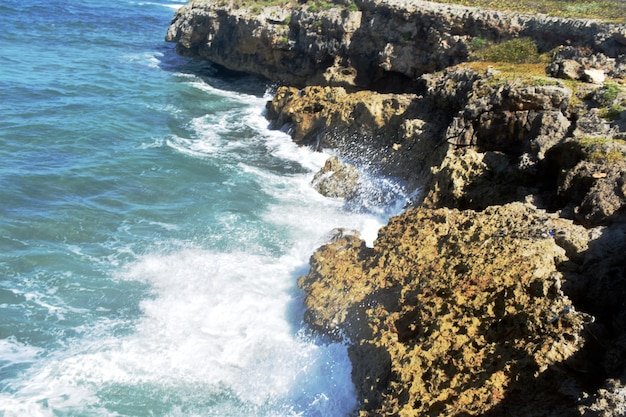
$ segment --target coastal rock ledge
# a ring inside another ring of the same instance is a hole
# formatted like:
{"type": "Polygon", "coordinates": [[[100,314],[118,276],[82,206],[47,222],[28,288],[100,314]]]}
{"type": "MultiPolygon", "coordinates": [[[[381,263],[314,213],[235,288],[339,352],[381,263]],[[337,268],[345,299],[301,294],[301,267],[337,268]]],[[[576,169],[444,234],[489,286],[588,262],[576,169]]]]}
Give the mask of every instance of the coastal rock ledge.
{"type": "Polygon", "coordinates": [[[400,178],[416,196],[403,213],[391,218],[370,248],[354,233],[340,232],[311,256],[309,272],[297,281],[306,294],[305,319],[312,329],[348,344],[359,403],[355,416],[517,416],[521,417],[626,416],[626,92],[626,26],[587,20],[548,18],[428,2],[357,0],[354,5],[315,11],[305,2],[285,7],[233,7],[225,2],[196,0],[177,10],[167,35],[181,55],[208,60],[234,70],[265,76],[278,84],[266,112],[272,128],[287,129],[298,144],[316,149],[332,149],[334,156],[312,180],[312,186],[328,197],[358,201],[362,171],[400,178]],[[497,43],[521,37],[529,38],[550,61],[525,66],[471,61],[471,48],[476,41],[497,43]]]}
{"type": "Polygon", "coordinates": [[[166,41],[176,42],[176,51],[182,55],[209,60],[230,69],[263,75],[271,80],[297,87],[308,85],[326,85],[383,91],[405,91],[411,88],[420,75],[442,69],[468,60],[472,39],[498,42],[519,37],[533,38],[543,52],[562,45],[581,46],[613,59],[626,53],[626,31],[620,26],[593,21],[530,16],[422,1],[381,0],[357,0],[358,11],[343,7],[312,11],[306,7],[280,6],[233,8],[226,2],[195,0],[178,10],[166,35],[166,41]]]}

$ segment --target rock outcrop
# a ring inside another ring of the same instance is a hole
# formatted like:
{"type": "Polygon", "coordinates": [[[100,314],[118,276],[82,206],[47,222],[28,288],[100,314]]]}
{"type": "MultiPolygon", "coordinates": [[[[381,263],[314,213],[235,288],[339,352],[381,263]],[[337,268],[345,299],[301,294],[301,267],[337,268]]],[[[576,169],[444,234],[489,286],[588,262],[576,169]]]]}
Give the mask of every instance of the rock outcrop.
{"type": "Polygon", "coordinates": [[[405,91],[411,89],[418,77],[468,60],[471,41],[475,38],[498,42],[517,37],[533,38],[544,52],[560,45],[583,46],[610,59],[626,53],[623,27],[593,21],[527,16],[504,12],[497,12],[475,8],[426,2],[361,0],[356,2],[358,10],[335,8],[312,12],[306,7],[267,7],[260,10],[252,8],[232,9],[228,4],[209,1],[194,1],[178,10],[168,31],[166,40],[177,43],[176,49],[180,54],[212,61],[234,70],[260,74],[272,80],[298,87],[309,85],[325,85],[372,89],[382,91],[405,91]]]}
{"type": "Polygon", "coordinates": [[[447,117],[442,113],[437,117],[432,114],[431,104],[416,94],[396,94],[367,91],[348,92],[342,87],[328,87],[310,86],[299,90],[292,87],[280,87],[267,106],[267,115],[274,129],[289,125],[292,137],[298,143],[318,149],[336,149],[344,157],[361,167],[368,166],[370,171],[403,178],[413,181],[420,177],[415,173],[421,167],[429,166],[424,159],[428,158],[447,125],[447,117]]]}
{"type": "Polygon", "coordinates": [[[552,235],[560,232],[564,241],[584,232],[583,228],[519,202],[478,211],[447,209],[414,209],[394,218],[381,230],[373,248],[369,248],[355,236],[340,237],[319,249],[311,259],[311,271],[298,282],[306,290],[307,320],[313,326],[327,333],[344,335],[353,342],[350,348],[355,383],[363,400],[362,415],[479,415],[504,409],[508,403],[523,403],[533,416],[568,416],[580,406],[578,396],[586,387],[586,377],[577,371],[593,372],[597,370],[576,368],[586,366],[584,345],[591,329],[592,317],[577,310],[561,289],[564,276],[558,266],[567,260],[566,251],[557,245],[552,235]],[[539,400],[543,411],[531,405],[539,400]]]}
{"type": "Polygon", "coordinates": [[[336,156],[328,159],[323,167],[313,178],[311,182],[312,186],[322,195],[332,198],[337,198],[352,199],[359,191],[359,183],[360,175],[358,170],[352,164],[342,164],[336,156]]]}
{"type": "Polygon", "coordinates": [[[621,139],[626,131],[618,122],[597,117],[599,110],[626,99],[626,93],[620,93],[609,103],[590,100],[602,87],[572,89],[558,80],[545,77],[511,77],[493,70],[480,73],[470,67],[457,66],[436,74],[427,74],[419,78],[422,94],[397,94],[366,91],[347,92],[341,87],[306,87],[300,90],[292,87],[280,87],[269,104],[267,114],[274,127],[290,126],[294,141],[320,149],[333,148],[349,161],[373,171],[402,178],[411,186],[423,185],[424,191],[419,202],[428,207],[451,207],[481,210],[489,206],[527,200],[546,208],[568,212],[568,216],[590,226],[603,224],[622,214],[626,201],[623,186],[626,167],[626,143],[621,139]]]}
{"type": "MultiPolygon", "coordinates": [[[[621,383],[626,355],[626,264],[621,253],[626,250],[625,195],[626,152],[621,122],[598,117],[599,107],[613,105],[594,98],[606,87],[567,86],[559,81],[519,76],[511,79],[490,69],[483,74],[469,68],[458,67],[422,77],[423,95],[411,95],[396,121],[378,125],[372,115],[350,124],[364,93],[346,94],[337,108],[323,99],[323,129],[301,130],[316,133],[319,142],[349,156],[354,148],[375,147],[381,156],[376,167],[424,185],[424,197],[418,207],[390,220],[371,249],[355,236],[340,236],[317,251],[311,259],[311,271],[298,282],[308,295],[306,321],[320,332],[349,339],[354,381],[361,399],[360,416],[401,415],[565,416],[612,415],[626,406],[621,383]],[[341,138],[358,137],[363,143],[324,140],[324,132],[332,129],[341,138]]],[[[269,106],[276,119],[297,124],[298,109],[311,108],[309,88],[286,99],[281,89],[269,106]]],[[[333,88],[327,87],[325,96],[332,96],[333,88]]]]}
{"type": "Polygon", "coordinates": [[[312,255],[310,272],[297,282],[307,293],[305,320],[313,329],[348,343],[361,416],[611,416],[624,415],[626,364],[626,127],[626,27],[594,21],[536,17],[425,2],[357,0],[358,10],[334,8],[313,13],[306,5],[239,10],[207,1],[195,1],[177,11],[167,36],[182,55],[209,60],[231,69],[263,75],[281,84],[266,109],[272,128],[287,128],[297,143],[317,149],[333,149],[334,156],[311,184],[328,197],[352,199],[360,191],[357,169],[402,178],[409,188],[423,190],[411,209],[389,220],[371,249],[354,233],[341,232],[312,255]],[[532,38],[541,51],[553,50],[545,70],[467,63],[473,39],[498,42],[517,37],[532,38]]]}

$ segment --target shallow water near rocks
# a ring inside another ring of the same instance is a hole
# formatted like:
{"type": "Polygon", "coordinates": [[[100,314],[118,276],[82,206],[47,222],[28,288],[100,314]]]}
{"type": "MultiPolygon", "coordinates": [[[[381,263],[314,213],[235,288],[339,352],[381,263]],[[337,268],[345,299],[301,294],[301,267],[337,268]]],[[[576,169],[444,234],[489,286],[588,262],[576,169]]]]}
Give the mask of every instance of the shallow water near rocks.
{"type": "Polygon", "coordinates": [[[295,146],[286,134],[268,130],[263,111],[269,88],[263,80],[231,74],[208,65],[179,58],[163,39],[172,14],[184,2],[8,0],[0,5],[2,69],[0,73],[0,360],[0,416],[344,416],[356,406],[345,345],[315,340],[302,322],[302,294],[294,282],[307,269],[308,258],[336,227],[357,228],[370,243],[396,200],[402,200],[401,189],[386,193],[386,199],[347,209],[343,202],[319,196],[309,182],[328,156],[295,146]]]}

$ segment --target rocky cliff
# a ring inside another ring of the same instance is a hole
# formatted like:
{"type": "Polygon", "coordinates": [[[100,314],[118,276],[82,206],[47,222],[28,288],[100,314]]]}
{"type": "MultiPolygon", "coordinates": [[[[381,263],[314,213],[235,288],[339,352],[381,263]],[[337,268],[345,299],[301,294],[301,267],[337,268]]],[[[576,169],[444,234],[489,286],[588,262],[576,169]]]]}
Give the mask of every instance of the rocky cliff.
{"type": "Polygon", "coordinates": [[[178,11],[167,34],[181,54],[209,60],[227,67],[259,74],[282,83],[267,107],[267,116],[274,128],[287,126],[296,142],[319,149],[333,148],[336,155],[313,180],[313,187],[330,197],[351,199],[359,195],[359,168],[405,179],[408,188],[422,190],[409,209],[390,220],[370,249],[355,233],[342,232],[312,255],[310,272],[297,281],[306,292],[306,321],[316,330],[348,342],[362,416],[400,415],[405,416],[617,416],[626,414],[626,181],[626,27],[592,21],[526,16],[423,2],[357,2],[358,10],[344,7],[313,12],[305,5],[278,8],[236,9],[198,0],[178,11]],[[501,42],[524,36],[534,41],[545,61],[528,65],[471,62],[475,40],[501,42]]]}
{"type": "Polygon", "coordinates": [[[561,45],[583,46],[613,59],[626,52],[626,31],[623,27],[591,21],[526,16],[430,2],[358,0],[358,10],[335,8],[312,12],[312,8],[283,6],[233,9],[226,4],[210,1],[194,1],[177,12],[167,34],[167,40],[177,43],[176,48],[180,54],[209,60],[231,69],[259,74],[276,81],[298,87],[309,85],[326,85],[392,91],[407,90],[424,73],[433,72],[468,60],[473,39],[500,41],[518,37],[528,37],[536,40],[541,50],[546,51],[561,45]]]}
{"type": "MultiPolygon", "coordinates": [[[[461,66],[422,76],[423,94],[348,93],[341,87],[280,88],[268,106],[268,114],[277,125],[292,124],[295,141],[336,149],[343,157],[359,164],[364,154],[372,169],[399,176],[424,189],[414,208],[392,219],[370,249],[358,237],[341,235],[313,255],[309,274],[298,281],[306,292],[307,322],[318,331],[350,340],[354,381],[362,400],[361,415],[515,415],[524,416],[622,415],[626,410],[625,389],[620,383],[626,375],[626,264],[623,255],[626,245],[626,166],[626,110],[615,121],[598,117],[607,104],[592,97],[605,97],[606,86],[578,83],[567,86],[560,80],[506,75],[492,69],[480,73],[471,67],[461,66]]],[[[614,100],[625,100],[621,92],[614,100]]]]}

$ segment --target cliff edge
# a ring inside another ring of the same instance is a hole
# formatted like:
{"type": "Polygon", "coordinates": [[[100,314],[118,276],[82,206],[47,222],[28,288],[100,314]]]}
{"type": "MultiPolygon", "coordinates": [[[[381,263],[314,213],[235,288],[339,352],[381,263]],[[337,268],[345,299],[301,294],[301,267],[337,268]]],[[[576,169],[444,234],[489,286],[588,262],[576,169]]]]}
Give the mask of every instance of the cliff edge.
{"type": "Polygon", "coordinates": [[[194,1],[178,10],[167,33],[166,40],[176,43],[176,51],[182,55],[209,60],[230,69],[258,74],[277,82],[297,87],[308,85],[325,85],[384,91],[405,91],[413,87],[416,79],[422,74],[437,71],[468,60],[473,39],[500,42],[513,38],[526,37],[534,39],[543,52],[561,45],[583,46],[613,59],[626,52],[626,31],[623,26],[602,23],[597,21],[528,16],[446,4],[400,0],[358,0],[356,8],[341,7],[319,10],[304,6],[271,6],[260,8],[232,8],[228,4],[210,1],[194,1]]]}
{"type": "Polygon", "coordinates": [[[313,329],[348,343],[361,416],[626,416],[626,181],[626,26],[595,21],[530,16],[425,2],[367,0],[317,11],[308,4],[244,8],[197,0],[178,10],[166,36],[180,54],[212,61],[231,69],[262,75],[280,84],[266,109],[272,128],[288,127],[295,142],[318,149],[332,148],[336,155],[313,180],[313,187],[332,198],[359,198],[358,170],[366,170],[403,179],[408,189],[420,191],[405,212],[389,220],[370,249],[355,233],[341,232],[311,256],[311,270],[297,282],[307,295],[305,320],[313,329]],[[496,50],[515,51],[515,58],[490,53],[496,50]]]}

